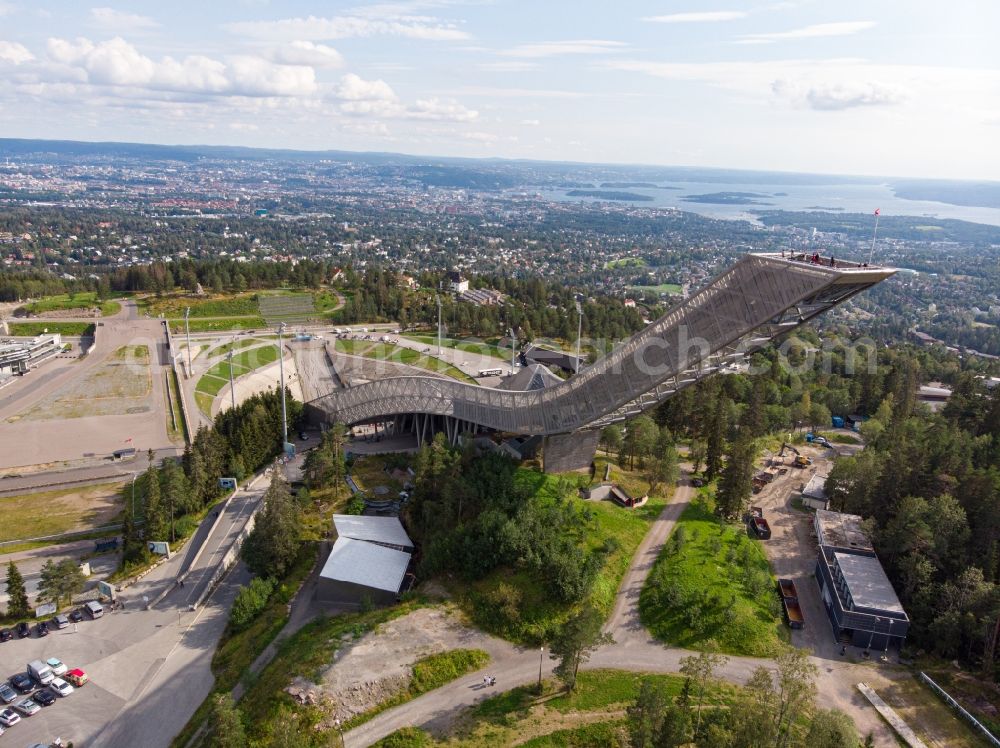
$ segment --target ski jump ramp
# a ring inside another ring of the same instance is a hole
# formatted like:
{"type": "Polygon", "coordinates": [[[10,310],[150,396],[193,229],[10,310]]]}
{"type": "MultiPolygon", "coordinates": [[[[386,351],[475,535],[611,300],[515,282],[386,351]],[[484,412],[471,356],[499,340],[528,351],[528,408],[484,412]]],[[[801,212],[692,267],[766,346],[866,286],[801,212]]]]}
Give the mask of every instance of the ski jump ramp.
{"type": "Polygon", "coordinates": [[[600,428],[649,409],[687,386],[726,367],[751,352],[894,274],[897,270],[823,258],[817,263],[776,253],[748,253],[650,325],[615,347],[610,353],[562,383],[534,391],[506,391],[429,376],[392,377],[332,392],[309,403],[325,422],[352,424],[379,422],[409,423],[421,440],[442,425],[452,439],[461,433],[485,430],[516,434],[545,436],[545,470],[559,471],[590,464],[600,428]]]}

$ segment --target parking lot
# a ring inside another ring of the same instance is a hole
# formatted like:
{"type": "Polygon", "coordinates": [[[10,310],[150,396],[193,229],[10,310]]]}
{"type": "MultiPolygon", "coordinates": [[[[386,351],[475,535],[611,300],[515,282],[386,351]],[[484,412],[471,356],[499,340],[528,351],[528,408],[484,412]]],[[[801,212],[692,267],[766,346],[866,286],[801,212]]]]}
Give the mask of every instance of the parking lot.
{"type": "MultiPolygon", "coordinates": [[[[52,631],[46,637],[38,638],[33,625],[30,637],[22,639],[15,638],[0,644],[0,677],[7,681],[17,673],[25,673],[29,662],[36,660],[44,661],[54,657],[63,661],[69,669],[81,668],[89,674],[88,665],[117,650],[113,634],[119,627],[109,623],[111,614],[105,613],[104,617],[93,620],[86,617],[78,624],[70,624],[65,628],[52,631]]],[[[78,746],[87,731],[85,726],[109,722],[123,705],[124,699],[91,681],[64,698],[57,698],[51,706],[42,707],[34,716],[21,715],[21,721],[7,729],[5,743],[28,745],[38,742],[46,744],[55,739],[74,740],[78,746]]],[[[18,692],[14,705],[31,696],[18,692]]],[[[33,693],[40,690],[37,683],[33,693]]]]}

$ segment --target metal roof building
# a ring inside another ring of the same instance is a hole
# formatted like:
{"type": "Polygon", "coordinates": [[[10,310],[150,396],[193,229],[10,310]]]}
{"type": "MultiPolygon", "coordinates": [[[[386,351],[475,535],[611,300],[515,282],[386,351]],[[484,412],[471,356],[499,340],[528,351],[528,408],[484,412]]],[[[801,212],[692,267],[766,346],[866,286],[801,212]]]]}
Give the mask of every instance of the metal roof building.
{"type": "Polygon", "coordinates": [[[862,529],[860,516],[820,510],[816,510],[815,525],[819,545],[815,574],[834,634],[840,641],[870,650],[887,650],[890,644],[902,645],[909,628],[909,619],[868,538],[862,529]]]}
{"type": "Polygon", "coordinates": [[[353,605],[362,604],[366,599],[374,604],[393,604],[397,599],[411,560],[412,543],[397,517],[345,515],[333,515],[334,528],[338,536],[320,572],[315,595],[319,601],[353,605]]]}
{"type": "Polygon", "coordinates": [[[414,546],[402,525],[398,517],[390,517],[351,515],[339,515],[333,515],[334,528],[338,537],[368,542],[402,551],[412,551],[414,546]]]}

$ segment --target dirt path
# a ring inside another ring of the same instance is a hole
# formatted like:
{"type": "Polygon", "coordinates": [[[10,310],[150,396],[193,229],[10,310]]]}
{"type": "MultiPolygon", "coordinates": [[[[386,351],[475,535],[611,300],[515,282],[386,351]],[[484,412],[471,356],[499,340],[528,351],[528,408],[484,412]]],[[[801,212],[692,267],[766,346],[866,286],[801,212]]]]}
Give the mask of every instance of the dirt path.
{"type": "Polygon", "coordinates": [[[639,612],[639,598],[643,587],[666,541],[672,532],[679,518],[694,496],[694,488],[691,484],[690,464],[683,464],[681,477],[676,487],[671,501],[656,519],[637,549],[620,585],[612,612],[605,626],[605,631],[611,634],[620,646],[626,646],[634,640],[647,641],[651,638],[641,623],[639,612]]]}

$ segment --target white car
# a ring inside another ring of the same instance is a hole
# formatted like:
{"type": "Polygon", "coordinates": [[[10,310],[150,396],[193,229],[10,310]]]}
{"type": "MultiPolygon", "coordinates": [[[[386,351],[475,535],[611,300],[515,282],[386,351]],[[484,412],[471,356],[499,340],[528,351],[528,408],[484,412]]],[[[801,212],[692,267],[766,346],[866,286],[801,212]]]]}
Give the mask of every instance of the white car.
{"type": "Polygon", "coordinates": [[[13,706],[21,715],[28,716],[36,714],[41,708],[38,704],[31,699],[27,698],[13,706]]]}
{"type": "Polygon", "coordinates": [[[49,688],[61,697],[65,697],[73,693],[74,687],[66,681],[61,678],[56,678],[49,684],[49,688]]]}
{"type": "Polygon", "coordinates": [[[54,675],[61,676],[67,672],[68,668],[62,661],[57,658],[49,658],[46,663],[51,669],[54,675]]]}
{"type": "Polygon", "coordinates": [[[20,721],[21,719],[20,715],[12,709],[6,707],[0,714],[0,725],[8,727],[12,726],[20,721]]]}

